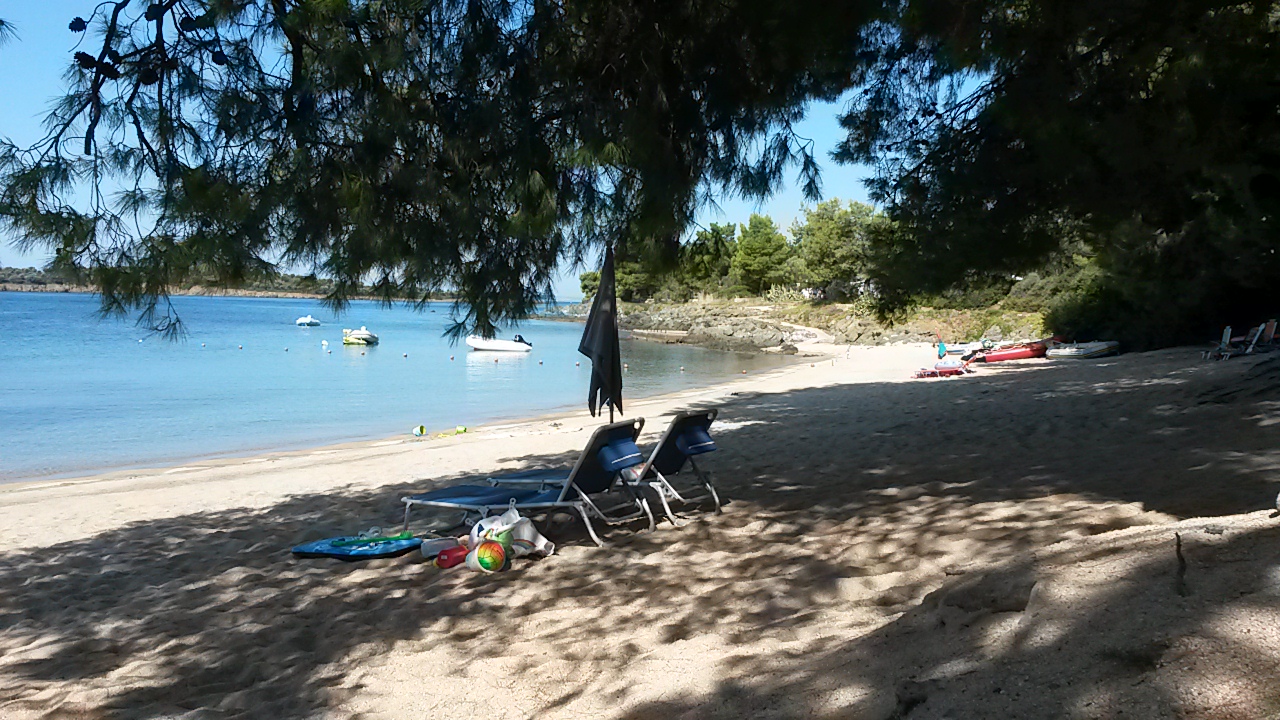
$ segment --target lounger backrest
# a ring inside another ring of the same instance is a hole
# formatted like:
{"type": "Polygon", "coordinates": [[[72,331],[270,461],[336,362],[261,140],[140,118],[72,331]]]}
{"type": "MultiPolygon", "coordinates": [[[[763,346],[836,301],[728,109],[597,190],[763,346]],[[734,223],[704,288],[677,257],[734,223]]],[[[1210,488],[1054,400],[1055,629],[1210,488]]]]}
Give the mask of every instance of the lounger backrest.
{"type": "Polygon", "coordinates": [[[560,501],[565,500],[570,494],[571,487],[575,486],[585,494],[603,493],[611,487],[619,470],[643,463],[643,456],[635,443],[644,424],[643,417],[602,426],[596,429],[572,470],[561,492],[560,501]]]}
{"type": "Polygon", "coordinates": [[[691,456],[713,451],[717,448],[709,433],[709,428],[719,414],[717,409],[704,411],[681,413],[674,418],[652,453],[644,468],[645,474],[651,468],[664,475],[673,475],[681,471],[691,456]]]}

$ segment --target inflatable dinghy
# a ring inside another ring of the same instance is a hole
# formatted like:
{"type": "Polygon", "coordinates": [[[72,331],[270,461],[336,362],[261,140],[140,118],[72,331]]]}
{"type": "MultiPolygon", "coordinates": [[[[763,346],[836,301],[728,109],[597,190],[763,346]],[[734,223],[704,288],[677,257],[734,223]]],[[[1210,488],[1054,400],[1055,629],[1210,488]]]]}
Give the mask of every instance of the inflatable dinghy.
{"type": "Polygon", "coordinates": [[[1098,342],[1077,343],[1058,346],[1047,351],[1047,356],[1051,358],[1060,358],[1085,359],[1102,357],[1119,353],[1119,343],[1115,341],[1100,341],[1098,342]]]}
{"type": "Polygon", "coordinates": [[[423,539],[408,536],[373,537],[346,536],[325,539],[302,544],[293,548],[292,552],[295,556],[303,558],[332,558],[348,561],[355,561],[395,557],[412,552],[421,546],[423,539]]]}
{"type": "Polygon", "coordinates": [[[964,361],[953,359],[948,359],[937,362],[933,369],[923,368],[913,375],[914,378],[927,378],[950,377],[961,376],[973,372],[964,361]]]}
{"type": "Polygon", "coordinates": [[[1014,360],[1046,357],[1047,347],[1044,343],[1034,342],[1017,345],[1002,347],[977,354],[972,361],[990,363],[1014,360]]]}

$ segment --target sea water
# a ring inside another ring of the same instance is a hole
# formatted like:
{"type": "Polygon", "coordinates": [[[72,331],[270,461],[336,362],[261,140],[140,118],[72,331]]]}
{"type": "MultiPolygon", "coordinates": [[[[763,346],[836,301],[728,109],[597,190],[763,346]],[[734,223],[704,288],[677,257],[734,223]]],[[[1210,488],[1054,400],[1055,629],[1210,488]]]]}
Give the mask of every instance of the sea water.
{"type": "MultiPolygon", "coordinates": [[[[433,303],[422,311],[356,300],[340,318],[315,299],[224,297],[175,297],[171,302],[187,328],[185,339],[172,342],[126,321],[97,318],[98,300],[91,295],[0,292],[0,481],[87,474],[112,469],[162,466],[201,458],[224,457],[410,434],[418,424],[434,431],[585,406],[591,363],[577,352],[581,323],[529,320],[498,335],[505,338],[518,331],[535,345],[530,353],[473,352],[463,344],[452,345],[443,335],[450,321],[450,303],[433,303]],[[381,337],[377,346],[343,346],[342,329],[363,326],[381,337]],[[309,313],[322,322],[320,327],[297,327],[294,320],[309,313]]],[[[624,401],[725,380],[785,363],[776,356],[726,353],[685,346],[623,340],[624,401]]]]}

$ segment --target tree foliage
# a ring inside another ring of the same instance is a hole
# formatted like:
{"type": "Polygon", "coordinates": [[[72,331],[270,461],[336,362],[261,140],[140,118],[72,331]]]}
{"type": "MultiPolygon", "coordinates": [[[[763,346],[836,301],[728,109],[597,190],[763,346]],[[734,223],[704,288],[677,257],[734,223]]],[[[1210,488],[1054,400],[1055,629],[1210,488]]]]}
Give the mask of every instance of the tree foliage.
{"type": "MultiPolygon", "coordinates": [[[[649,299],[684,300],[700,294],[724,296],[765,295],[770,289],[822,289],[843,299],[859,294],[867,279],[864,258],[870,235],[893,224],[882,214],[862,203],[844,202],[836,198],[803,210],[804,222],[793,222],[790,241],[769,216],[753,214],[745,225],[713,224],[699,231],[681,247],[675,267],[656,266],[631,260],[618,264],[618,290],[620,297],[626,287],[628,301],[649,299]]],[[[584,297],[593,295],[598,283],[598,272],[584,272],[580,277],[584,297]]]]}
{"type": "MultiPolygon", "coordinates": [[[[716,191],[763,198],[794,167],[811,201],[820,195],[812,144],[793,131],[807,102],[851,93],[838,160],[872,165],[871,195],[894,222],[867,226],[865,262],[885,311],[956,286],[996,287],[1083,242],[1100,272],[1062,322],[1121,315],[1139,322],[1159,311],[1168,331],[1154,343],[1196,336],[1213,320],[1263,303],[1280,268],[1276,226],[1280,205],[1280,0],[868,0],[805,4],[739,0],[165,0],[107,0],[68,25],[85,36],[72,64],[68,92],[52,111],[49,136],[31,148],[0,148],[0,219],[20,243],[55,249],[57,266],[79,273],[101,289],[107,309],[141,309],[156,326],[173,320],[153,312],[167,289],[195,272],[232,285],[285,267],[334,279],[330,301],[338,306],[363,282],[384,296],[421,300],[438,287],[458,292],[461,324],[488,333],[499,319],[523,316],[547,295],[556,263],[581,260],[609,242],[644,268],[679,265],[680,240],[696,209],[716,191]]],[[[845,274],[851,259],[794,257],[774,280],[751,269],[753,291],[805,269],[845,274]]]]}
{"type": "Polygon", "coordinates": [[[775,285],[783,284],[789,279],[787,263],[793,252],[786,239],[769,216],[752,214],[747,224],[742,226],[735,253],[732,258],[731,273],[752,294],[761,294],[775,285]]]}
{"type": "Polygon", "coordinates": [[[655,3],[529,0],[109,0],[86,8],[68,28],[86,33],[72,64],[68,91],[49,116],[50,135],[31,147],[0,147],[0,218],[21,245],[53,249],[58,267],[74,271],[99,288],[107,310],[141,309],[153,326],[175,328],[175,317],[163,313],[165,290],[197,272],[231,285],[284,268],[318,273],[336,281],[329,300],[337,307],[364,281],[383,297],[421,301],[437,288],[452,289],[460,298],[460,325],[488,333],[499,319],[523,316],[548,295],[555,266],[612,242],[636,255],[672,259],[693,212],[715,187],[757,198],[770,193],[788,167],[797,166],[811,196],[818,189],[812,146],[792,131],[807,98],[833,98],[846,87],[858,45],[821,29],[861,26],[878,7],[871,1],[805,7],[752,0],[673,0],[655,3]]]}
{"type": "Polygon", "coordinates": [[[792,225],[791,232],[807,271],[806,284],[824,289],[836,282],[849,282],[864,276],[868,237],[868,226],[875,214],[871,206],[858,202],[841,203],[839,199],[831,199],[804,210],[804,223],[797,222],[792,225]]]}
{"type": "Polygon", "coordinates": [[[694,288],[702,292],[712,292],[721,288],[724,280],[729,274],[737,246],[735,225],[711,223],[706,229],[698,230],[691,241],[681,249],[680,269],[686,281],[694,288]]]}
{"type": "Polygon", "coordinates": [[[1036,0],[1032,2],[908,0],[890,26],[867,30],[877,46],[874,61],[857,71],[862,88],[842,121],[850,136],[839,151],[843,160],[875,164],[872,194],[898,222],[895,231],[878,235],[873,265],[884,308],[900,307],[922,292],[973,284],[1036,268],[1067,244],[1083,242],[1092,250],[1101,273],[1089,290],[1092,319],[1065,311],[1057,317],[1081,332],[1119,332],[1145,345],[1203,338],[1224,315],[1257,321],[1280,269],[1276,225],[1280,210],[1280,34],[1280,5],[1274,2],[1223,2],[1216,0],[1036,0]]]}

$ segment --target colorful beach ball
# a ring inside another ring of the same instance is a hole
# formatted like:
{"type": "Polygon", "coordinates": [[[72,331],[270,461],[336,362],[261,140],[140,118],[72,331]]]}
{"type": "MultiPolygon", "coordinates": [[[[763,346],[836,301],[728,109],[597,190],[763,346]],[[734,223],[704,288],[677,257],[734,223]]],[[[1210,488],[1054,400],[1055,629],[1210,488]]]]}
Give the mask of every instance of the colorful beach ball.
{"type": "Polygon", "coordinates": [[[475,548],[467,558],[467,565],[473,569],[488,573],[496,572],[502,569],[506,560],[506,552],[500,543],[492,541],[484,541],[475,548]]]}

